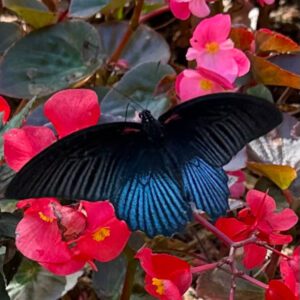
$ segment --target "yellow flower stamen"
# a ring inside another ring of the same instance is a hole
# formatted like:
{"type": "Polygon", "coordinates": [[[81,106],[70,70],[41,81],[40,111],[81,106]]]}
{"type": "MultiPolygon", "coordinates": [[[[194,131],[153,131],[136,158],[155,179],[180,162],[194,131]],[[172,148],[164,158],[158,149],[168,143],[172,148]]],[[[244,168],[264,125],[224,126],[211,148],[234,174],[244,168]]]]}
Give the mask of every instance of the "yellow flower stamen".
{"type": "Polygon", "coordinates": [[[205,46],[206,50],[210,53],[213,54],[218,52],[219,50],[219,44],[216,42],[210,42],[212,43],[207,43],[205,46]]]}
{"type": "Polygon", "coordinates": [[[213,82],[209,80],[205,79],[201,79],[203,80],[200,80],[200,88],[205,91],[211,91],[213,88],[213,82]]]}
{"type": "Polygon", "coordinates": [[[105,240],[106,238],[110,236],[110,231],[109,227],[103,227],[98,229],[92,234],[92,238],[96,241],[99,242],[105,240]]]}
{"type": "Polygon", "coordinates": [[[163,295],[165,291],[164,284],[162,280],[156,278],[152,278],[152,285],[156,287],[156,291],[159,295],[163,295]]]}
{"type": "Polygon", "coordinates": [[[44,214],[41,212],[38,213],[38,214],[41,219],[45,222],[52,223],[54,219],[54,218],[49,217],[44,214]]]}

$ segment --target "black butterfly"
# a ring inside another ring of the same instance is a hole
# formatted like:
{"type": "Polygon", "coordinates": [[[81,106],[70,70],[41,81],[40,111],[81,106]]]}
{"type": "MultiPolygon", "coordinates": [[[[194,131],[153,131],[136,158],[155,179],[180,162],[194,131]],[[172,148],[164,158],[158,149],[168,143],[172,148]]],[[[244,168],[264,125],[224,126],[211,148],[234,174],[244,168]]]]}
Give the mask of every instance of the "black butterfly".
{"type": "Polygon", "coordinates": [[[73,133],[50,146],[25,165],[11,182],[6,192],[6,197],[20,199],[36,197],[61,197],[69,199],[84,199],[92,201],[108,199],[114,204],[118,217],[126,221],[132,230],[141,230],[151,237],[160,234],[169,235],[182,229],[191,218],[191,202],[214,218],[224,214],[228,206],[228,198],[227,177],[222,168],[245,144],[271,130],[282,121],[281,113],[269,102],[252,96],[234,93],[225,93],[200,97],[181,104],[168,111],[156,120],[147,109],[139,114],[142,123],[123,122],[98,125],[73,133]]]}

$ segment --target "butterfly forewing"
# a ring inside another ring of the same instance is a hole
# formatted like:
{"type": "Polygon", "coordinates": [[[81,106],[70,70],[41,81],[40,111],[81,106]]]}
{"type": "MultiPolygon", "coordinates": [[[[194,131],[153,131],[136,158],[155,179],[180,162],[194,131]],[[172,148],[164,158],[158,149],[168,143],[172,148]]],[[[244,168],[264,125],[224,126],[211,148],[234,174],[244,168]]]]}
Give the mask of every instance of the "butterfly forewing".
{"type": "Polygon", "coordinates": [[[18,172],[17,176],[13,179],[6,192],[6,197],[13,198],[22,199],[34,197],[47,197],[51,196],[72,199],[101,200],[111,198],[118,190],[122,185],[122,178],[126,177],[126,168],[127,156],[135,155],[135,143],[144,143],[147,139],[141,131],[140,123],[112,123],[92,127],[79,131],[60,140],[46,149],[35,157],[18,172]]]}
{"type": "Polygon", "coordinates": [[[159,118],[162,123],[165,124],[166,138],[170,144],[177,143],[173,147],[177,149],[181,147],[183,152],[188,153],[190,157],[199,156],[211,165],[219,167],[224,165],[243,147],[252,140],[268,132],[282,122],[282,114],[270,103],[265,100],[247,95],[234,93],[224,93],[211,95],[197,98],[186,102],[173,108],[159,118]]]}

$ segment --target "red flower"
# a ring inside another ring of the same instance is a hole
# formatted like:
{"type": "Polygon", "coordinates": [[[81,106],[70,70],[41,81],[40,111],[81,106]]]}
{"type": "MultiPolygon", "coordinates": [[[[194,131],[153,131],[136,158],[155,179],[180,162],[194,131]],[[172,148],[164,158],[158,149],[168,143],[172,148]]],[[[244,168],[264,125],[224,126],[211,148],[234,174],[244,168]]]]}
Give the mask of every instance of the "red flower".
{"type": "MultiPolygon", "coordinates": [[[[292,241],[292,236],[280,234],[281,231],[285,231],[297,224],[298,218],[294,211],[288,208],[278,213],[274,212],[276,209],[276,204],[273,198],[262,192],[256,190],[252,190],[247,193],[246,200],[248,207],[240,211],[237,218],[219,218],[216,223],[216,227],[218,228],[227,235],[234,241],[241,241],[255,235],[257,236],[258,240],[266,242],[271,245],[280,245],[288,243],[292,241]]],[[[251,243],[244,246],[244,263],[245,267],[250,269],[262,264],[267,252],[266,248],[253,243],[251,243]]]]}
{"type": "Polygon", "coordinates": [[[300,246],[299,246],[294,250],[293,255],[290,260],[283,258],[282,259],[280,263],[280,271],[284,282],[293,292],[295,296],[299,298],[300,294],[300,246]]]}
{"type": "Polygon", "coordinates": [[[184,293],[189,287],[191,284],[192,276],[189,264],[182,260],[174,256],[166,254],[153,254],[151,249],[147,248],[143,248],[138,252],[136,256],[140,261],[142,267],[146,273],[145,282],[145,288],[149,294],[159,299],[166,300],[181,300],[184,293]]]}
{"type": "Polygon", "coordinates": [[[128,240],[130,233],[125,222],[116,219],[112,205],[108,202],[100,202],[90,203],[82,200],[78,209],[67,206],[63,206],[54,198],[42,198],[40,199],[32,199],[20,201],[17,206],[25,209],[24,217],[17,226],[16,231],[16,245],[22,254],[31,259],[36,261],[55,274],[66,275],[77,271],[83,267],[87,261],[94,267],[93,260],[108,261],[113,259],[121,253],[128,240]]]}
{"type": "MultiPolygon", "coordinates": [[[[75,131],[97,124],[100,114],[100,108],[96,93],[91,90],[85,89],[71,89],[61,91],[55,94],[45,103],[44,112],[47,117],[53,124],[60,138],[75,131]]],[[[4,156],[7,163],[13,170],[18,171],[34,156],[57,140],[51,129],[41,126],[26,126],[20,129],[15,128],[8,131],[3,135],[4,141],[4,156]]]]}
{"type": "Polygon", "coordinates": [[[11,110],[10,107],[7,102],[4,98],[0,96],[0,113],[4,114],[2,116],[2,122],[4,125],[7,121],[10,115],[11,110]]]}
{"type": "Polygon", "coordinates": [[[45,115],[53,124],[58,134],[59,138],[61,138],[67,135],[84,128],[97,124],[100,114],[100,108],[97,95],[94,91],[86,89],[72,89],[60,91],[55,94],[45,103],[44,110],[45,115]]]}
{"type": "Polygon", "coordinates": [[[290,300],[295,300],[299,299],[297,297],[293,295],[292,291],[282,282],[279,280],[271,280],[269,283],[268,289],[266,290],[265,299],[268,300],[281,300],[285,299],[290,300]]]}

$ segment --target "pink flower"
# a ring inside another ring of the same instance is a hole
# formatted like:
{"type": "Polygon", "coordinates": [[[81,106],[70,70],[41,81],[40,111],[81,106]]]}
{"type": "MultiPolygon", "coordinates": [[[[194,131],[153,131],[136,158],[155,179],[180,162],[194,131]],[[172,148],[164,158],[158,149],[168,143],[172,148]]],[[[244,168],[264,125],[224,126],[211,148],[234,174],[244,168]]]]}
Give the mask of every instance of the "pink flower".
{"type": "Polygon", "coordinates": [[[197,97],[208,94],[222,92],[233,89],[233,86],[228,80],[213,72],[202,68],[198,68],[197,70],[188,69],[183,71],[177,76],[175,86],[176,92],[181,101],[185,101],[197,97]]]}
{"type": "MultiPolygon", "coordinates": [[[[96,93],[91,90],[85,89],[71,89],[61,91],[55,94],[45,103],[44,110],[46,116],[52,123],[60,138],[80,129],[97,124],[100,114],[100,108],[96,93]]],[[[40,126],[26,126],[20,129],[16,128],[9,130],[3,135],[4,141],[4,156],[7,163],[13,170],[18,171],[33,157],[47,147],[57,140],[52,130],[46,127],[40,126]]]]}
{"type": "Polygon", "coordinates": [[[234,43],[229,37],[231,26],[230,15],[219,14],[209,18],[208,18],[200,22],[196,28],[190,41],[192,48],[189,48],[186,56],[188,60],[196,60],[198,66],[212,71],[218,74],[220,74],[232,83],[238,77],[246,74],[250,68],[250,62],[246,55],[240,50],[234,47],[234,43]]]}
{"type": "Polygon", "coordinates": [[[300,295],[300,246],[298,246],[294,251],[292,256],[290,260],[286,259],[287,258],[282,258],[280,264],[280,271],[284,282],[290,289],[298,299],[300,295]]]}
{"type": "Polygon", "coordinates": [[[245,185],[246,177],[242,170],[238,170],[236,171],[228,171],[227,174],[228,176],[235,177],[237,178],[236,182],[229,187],[231,197],[236,198],[241,198],[243,195],[245,191],[245,185]]]}
{"type": "Polygon", "coordinates": [[[169,0],[169,2],[170,8],[175,17],[182,20],[185,20],[189,18],[191,14],[192,14],[200,18],[202,18],[208,16],[210,12],[210,10],[206,2],[206,0],[169,0]]]}
{"type": "Polygon", "coordinates": [[[182,260],[174,256],[166,254],[153,254],[151,249],[147,248],[143,248],[135,255],[140,261],[142,267],[146,273],[145,282],[145,290],[151,295],[162,300],[181,300],[184,293],[190,286],[192,281],[192,276],[189,264],[182,260]]]}
{"type": "Polygon", "coordinates": [[[274,3],[276,1],[274,0],[258,0],[258,3],[262,6],[266,5],[264,4],[270,5],[274,3]]]}
{"type": "Polygon", "coordinates": [[[54,198],[39,198],[19,201],[17,207],[25,209],[24,216],[17,226],[16,231],[16,245],[20,252],[27,257],[35,261],[55,274],[64,275],[70,274],[79,270],[88,262],[94,267],[93,260],[106,261],[112,260],[120,254],[127,243],[130,233],[126,224],[124,221],[119,221],[115,216],[113,206],[108,202],[100,202],[90,203],[82,200],[78,208],[63,206],[54,198]]]}
{"type": "MultiPolygon", "coordinates": [[[[248,207],[240,211],[237,218],[219,218],[216,223],[216,227],[218,228],[234,241],[240,241],[256,235],[259,241],[263,241],[271,245],[280,245],[288,243],[292,241],[292,236],[288,235],[284,235],[279,232],[289,230],[297,223],[298,218],[294,211],[290,209],[285,209],[280,212],[275,212],[276,208],[276,204],[273,198],[262,192],[255,190],[250,190],[246,196],[246,200],[248,207]]],[[[250,269],[262,264],[265,258],[267,251],[265,247],[252,243],[251,243],[244,246],[244,258],[243,262],[246,268],[250,269]]]]}
{"type": "Polygon", "coordinates": [[[5,99],[6,98],[4,98],[0,96],[0,113],[4,114],[2,116],[2,122],[4,125],[7,121],[10,115],[11,110],[9,105],[5,99]]]}

